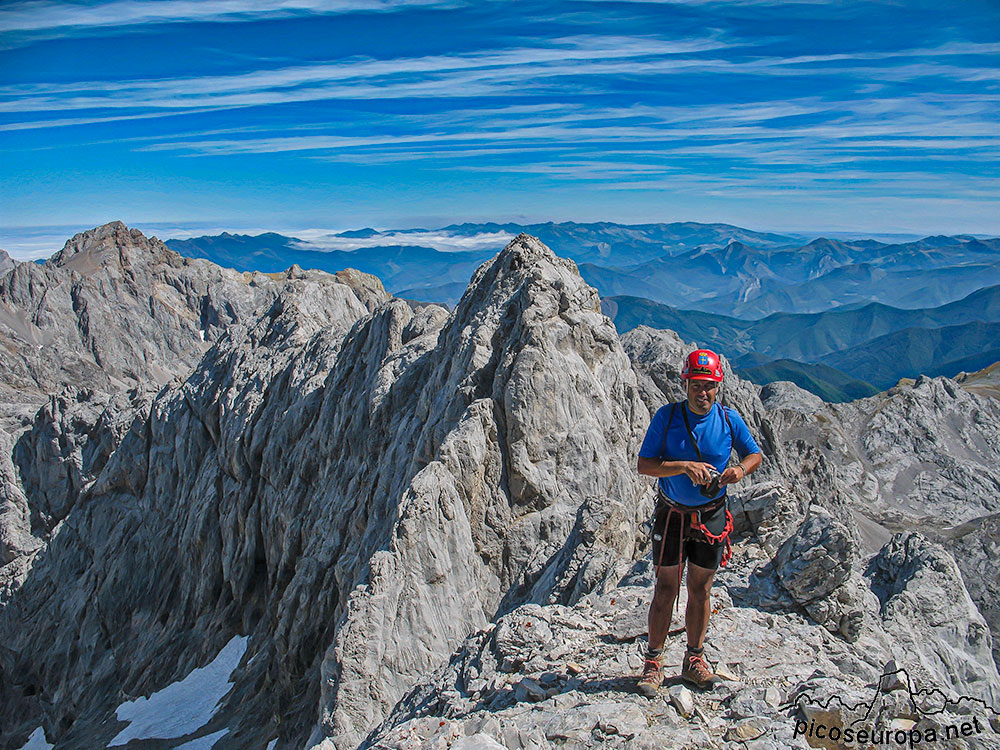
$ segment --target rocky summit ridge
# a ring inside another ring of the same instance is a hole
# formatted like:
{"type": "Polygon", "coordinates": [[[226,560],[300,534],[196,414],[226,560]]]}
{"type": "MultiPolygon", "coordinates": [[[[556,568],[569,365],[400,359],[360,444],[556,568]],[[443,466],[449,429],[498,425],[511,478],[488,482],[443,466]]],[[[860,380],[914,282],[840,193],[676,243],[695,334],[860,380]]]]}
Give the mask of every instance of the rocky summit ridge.
{"type": "MultiPolygon", "coordinates": [[[[850,405],[826,405],[787,383],[761,389],[726,372],[725,400],[744,414],[766,453],[765,466],[737,491],[735,556],[716,584],[709,654],[727,677],[715,692],[693,695],[671,684],[653,701],[633,693],[650,591],[645,522],[652,508],[652,484],[634,473],[635,455],[653,409],[680,396],[678,367],[687,344],[674,334],[641,327],[620,338],[574,265],[524,234],[479,269],[455,310],[392,299],[375,278],[356,272],[246,275],[187,260],[116,222],[76,237],[34,275],[10,284],[25,263],[0,279],[0,298],[25,332],[51,331],[51,354],[39,357],[26,336],[9,338],[23,369],[0,373],[7,383],[51,391],[30,420],[10,421],[0,458],[0,748],[19,748],[38,727],[57,748],[107,747],[127,725],[116,708],[192,675],[242,636],[246,646],[223,697],[200,726],[132,741],[131,747],[172,748],[198,740],[221,748],[350,748],[719,747],[734,741],[753,748],[807,747],[797,721],[848,722],[847,709],[830,708],[833,697],[856,704],[880,695],[878,721],[907,721],[921,731],[976,719],[987,728],[953,747],[995,747],[1000,687],[996,666],[995,496],[1000,407],[943,379],[926,379],[850,405]],[[900,665],[913,685],[941,690],[947,711],[908,706],[882,680],[888,663],[900,665]],[[82,312],[99,307],[119,345],[83,335],[82,312]],[[169,316],[151,299],[171,299],[169,316]]],[[[668,663],[679,663],[683,637],[669,641],[668,663]]]]}
{"type": "Polygon", "coordinates": [[[17,263],[0,277],[0,341],[8,353],[0,362],[0,402],[8,404],[5,413],[32,414],[47,397],[69,386],[87,385],[108,393],[141,386],[160,386],[176,376],[186,375],[208,348],[230,325],[247,321],[274,293],[275,284],[262,274],[240,274],[207,262],[183,258],[159,241],[117,221],[74,236],[45,263],[17,263]],[[21,411],[9,407],[21,404],[21,411]]]}

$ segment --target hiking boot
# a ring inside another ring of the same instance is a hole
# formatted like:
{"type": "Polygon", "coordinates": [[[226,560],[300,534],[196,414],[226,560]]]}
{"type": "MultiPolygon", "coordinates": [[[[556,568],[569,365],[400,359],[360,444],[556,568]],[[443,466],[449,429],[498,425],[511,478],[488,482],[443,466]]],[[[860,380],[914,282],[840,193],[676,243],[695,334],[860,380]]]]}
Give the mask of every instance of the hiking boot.
{"type": "Polygon", "coordinates": [[[663,680],[663,675],[662,668],[658,660],[652,659],[645,659],[642,674],[638,681],[637,686],[639,692],[649,697],[654,697],[663,680]]]}
{"type": "Polygon", "coordinates": [[[694,654],[690,651],[686,651],[682,665],[681,679],[698,688],[711,688],[714,684],[716,677],[705,659],[703,654],[694,654]]]}

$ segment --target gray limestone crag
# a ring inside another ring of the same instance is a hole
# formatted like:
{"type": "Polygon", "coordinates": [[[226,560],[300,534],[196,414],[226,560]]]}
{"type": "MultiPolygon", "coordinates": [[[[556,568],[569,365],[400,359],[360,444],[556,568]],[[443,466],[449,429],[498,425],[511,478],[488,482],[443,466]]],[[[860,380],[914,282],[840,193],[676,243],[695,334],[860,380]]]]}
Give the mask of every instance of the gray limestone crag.
{"type": "Polygon", "coordinates": [[[5,602],[14,586],[21,580],[26,572],[29,556],[38,551],[43,543],[31,533],[30,509],[12,460],[13,440],[6,432],[0,430],[0,572],[0,603],[5,602]]]}
{"type": "MultiPolygon", "coordinates": [[[[357,743],[414,680],[445,655],[467,632],[521,601],[572,601],[589,590],[620,560],[632,556],[637,520],[634,509],[640,486],[630,464],[648,414],[639,401],[634,376],[610,322],[600,314],[597,294],[580,280],[573,263],[557,258],[533,238],[520,236],[474,276],[470,287],[439,335],[436,350],[424,358],[415,373],[403,371],[398,382],[404,395],[413,377],[422,382],[410,398],[416,424],[415,453],[423,459],[403,490],[388,551],[372,557],[369,581],[348,600],[346,619],[324,664],[323,721],[311,741],[345,748],[357,743]],[[393,630],[412,634],[405,638],[382,637],[387,608],[397,613],[393,630]]],[[[411,429],[405,420],[394,431],[405,439],[411,429]]]]}
{"type": "MultiPolygon", "coordinates": [[[[302,689],[304,671],[315,685],[315,641],[337,621],[331,610],[328,620],[297,619],[301,587],[323,601],[316,610],[336,606],[336,587],[314,577],[332,573],[333,565],[320,566],[303,554],[303,545],[337,524],[319,524],[296,507],[317,478],[313,446],[302,446],[300,460],[286,461],[282,451],[315,422],[324,383],[349,328],[389,297],[370,276],[289,273],[268,311],[248,327],[234,326],[214,345],[188,382],[165,389],[153,402],[141,429],[131,429],[54,530],[44,554],[36,556],[31,572],[0,612],[0,631],[11,650],[0,655],[2,723],[12,731],[21,719],[16,704],[66,747],[105,745],[118,730],[105,720],[118,702],[171,682],[207,660],[236,633],[267,632],[265,652],[283,665],[270,692],[252,688],[272,667],[268,656],[255,660],[250,681],[231,700],[260,701],[255,713],[264,723],[279,703],[294,715],[298,700],[301,724],[308,726],[315,714],[316,695],[302,689]],[[67,576],[75,579],[72,596],[54,596],[67,576]],[[39,661],[28,654],[38,648],[49,656],[39,661]]],[[[58,482],[50,495],[59,498],[66,485],[58,482]]],[[[42,418],[51,430],[66,422],[42,418]]],[[[341,458],[333,452],[325,454],[328,464],[341,458]]],[[[38,472],[39,486],[53,475],[38,472]]]]}
{"type": "MultiPolygon", "coordinates": [[[[817,747],[795,728],[802,718],[844,722],[838,708],[844,704],[864,706],[875,702],[896,645],[883,630],[852,645],[792,611],[766,612],[734,603],[724,594],[754,563],[752,545],[742,546],[736,552],[742,571],[723,571],[724,587],[715,593],[713,622],[705,654],[718,673],[726,675],[712,691],[684,691],[677,677],[684,651],[683,636],[668,638],[664,656],[666,682],[652,700],[636,692],[635,682],[642,667],[642,641],[616,637],[618,622],[645,611],[651,591],[649,585],[625,585],[585,596],[572,607],[524,605],[470,636],[446,663],[417,683],[397,704],[392,714],[360,746],[366,750],[427,750],[444,747],[462,747],[463,738],[484,737],[506,749],[574,747],[582,750],[727,747],[739,743],[762,750],[817,747]]],[[[954,699],[959,695],[941,664],[920,667],[918,654],[909,654],[898,663],[912,675],[916,688],[954,699]]],[[[988,709],[955,703],[944,713],[930,713],[941,707],[928,704],[923,726],[960,723],[975,715],[990,730],[988,709]]],[[[912,714],[901,694],[898,701],[882,698],[876,720],[883,728],[912,714]]],[[[963,746],[971,748],[1000,748],[994,734],[985,734],[963,746]]],[[[899,584],[901,591],[919,585],[912,579],[899,584]]]]}
{"type": "Polygon", "coordinates": [[[857,587],[845,587],[851,576],[853,563],[857,556],[854,542],[848,529],[820,506],[811,506],[806,519],[778,550],[774,559],[774,567],[783,587],[795,601],[802,605],[814,620],[849,639],[856,640],[863,622],[863,605],[853,593],[857,587]]]}
{"type": "Polygon", "coordinates": [[[856,528],[860,557],[859,571],[895,534],[916,530],[938,542],[953,555],[970,594],[987,619],[993,634],[993,660],[1000,659],[1000,623],[995,570],[998,547],[988,531],[1000,508],[1000,402],[965,391],[949,379],[921,377],[869,398],[845,404],[818,404],[790,383],[769,385],[762,390],[769,415],[791,459],[789,465],[798,469],[787,481],[807,490],[813,500],[856,528]]]}
{"type": "Polygon", "coordinates": [[[949,549],[960,569],[967,589],[989,626],[993,637],[993,660],[1000,665],[1000,576],[997,571],[997,562],[1000,558],[1000,513],[976,519],[949,530],[944,534],[931,537],[949,549]]]}
{"type": "Polygon", "coordinates": [[[31,498],[32,528],[42,538],[46,538],[57,524],[67,516],[76,501],[98,475],[130,429],[144,429],[154,393],[138,387],[127,393],[107,393],[85,389],[68,388],[59,395],[53,397],[36,413],[33,426],[20,437],[13,452],[13,459],[19,470],[22,486],[26,495],[31,498]]]}
{"type": "MultiPolygon", "coordinates": [[[[892,533],[920,526],[942,530],[1000,510],[1000,500],[996,492],[1000,479],[1000,403],[968,393],[947,378],[920,378],[911,385],[902,385],[872,397],[845,404],[827,404],[811,413],[780,407],[769,412],[782,431],[785,446],[798,440],[818,450],[837,475],[836,484],[852,497],[853,508],[892,533]]],[[[873,552],[885,542],[885,538],[874,541],[873,552]]]]}
{"type": "Polygon", "coordinates": [[[760,390],[760,397],[765,408],[769,411],[774,411],[780,409],[786,409],[801,412],[807,414],[813,413],[823,407],[825,402],[818,396],[788,381],[777,381],[762,386],[760,390]]]}
{"type": "Polygon", "coordinates": [[[4,387],[3,400],[15,400],[33,394],[41,398],[66,386],[88,387],[106,391],[124,389],[142,383],[165,383],[177,375],[186,375],[213,342],[232,324],[251,320],[274,293],[275,284],[264,275],[237,273],[204,261],[183,258],[155,238],[149,238],[117,221],[74,236],[47,263],[20,263],[0,277],[0,343],[10,352],[0,363],[0,385],[4,387]]]}
{"type": "Polygon", "coordinates": [[[18,263],[4,250],[0,248],[0,277],[1,277],[14,267],[18,263]]]}
{"type": "Polygon", "coordinates": [[[918,659],[911,676],[948,675],[953,686],[960,686],[965,695],[976,697],[994,706],[1000,704],[1000,681],[991,651],[993,645],[987,624],[961,582],[961,575],[953,558],[942,548],[917,533],[897,534],[871,562],[866,573],[881,603],[881,619],[900,651],[918,659]]]}
{"type": "MultiPolygon", "coordinates": [[[[10,449],[3,449],[0,466],[10,466],[0,471],[0,491],[4,498],[0,519],[0,604],[6,602],[13,590],[22,583],[36,553],[42,550],[58,523],[64,519],[85,490],[96,478],[129,430],[144,430],[153,395],[148,386],[139,386],[127,393],[107,393],[85,389],[68,388],[60,396],[53,396],[37,413],[31,428],[23,432],[10,449]]],[[[12,439],[5,431],[1,430],[4,444],[12,439]]]]}
{"type": "MultiPolygon", "coordinates": [[[[152,396],[169,379],[186,377],[201,357],[226,331],[252,322],[276,300],[280,288],[295,279],[318,290],[325,284],[310,282],[330,275],[293,268],[282,274],[245,274],[223,269],[205,261],[184,259],[153,238],[115,222],[75,236],[45,264],[21,263],[0,280],[0,341],[12,355],[0,361],[0,427],[15,436],[14,462],[19,475],[3,473],[1,490],[8,499],[0,518],[0,602],[22,579],[32,560],[14,560],[37,551],[82,492],[93,481],[130,426],[144,423],[152,396]],[[31,509],[11,499],[26,495],[33,500],[31,509]]],[[[334,276],[363,297],[365,311],[388,298],[377,279],[348,269],[334,276]]]]}
{"type": "Polygon", "coordinates": [[[145,430],[130,431],[54,532],[49,546],[0,615],[3,722],[25,735],[40,721],[63,747],[84,747],[110,738],[117,730],[105,718],[122,697],[148,693],[210,658],[235,632],[250,635],[250,651],[221,710],[241,737],[278,738],[283,746],[307,742],[353,748],[386,715],[398,698],[478,627],[525,600],[574,602],[635,554],[639,484],[631,462],[649,415],[639,398],[634,374],[594,291],[583,283],[574,267],[529,237],[520,237],[478,274],[453,315],[433,306],[415,309],[351,279],[290,279],[267,313],[250,326],[231,326],[185,383],[165,389],[153,402],[145,430]],[[76,572],[78,596],[52,597],[69,570],[76,572]],[[30,617],[38,627],[18,627],[30,617]]]}
{"type": "Polygon", "coordinates": [[[152,395],[169,379],[186,376],[210,346],[232,326],[252,320],[274,300],[282,280],[302,272],[294,268],[285,274],[243,274],[183,258],[158,241],[115,222],[75,236],[45,264],[19,263],[0,278],[0,342],[9,356],[0,359],[0,428],[15,436],[14,456],[6,452],[3,461],[13,460],[18,473],[3,472],[0,490],[6,498],[0,520],[0,602],[20,583],[32,561],[19,558],[39,552],[51,531],[94,478],[134,420],[144,422],[152,395]]]}

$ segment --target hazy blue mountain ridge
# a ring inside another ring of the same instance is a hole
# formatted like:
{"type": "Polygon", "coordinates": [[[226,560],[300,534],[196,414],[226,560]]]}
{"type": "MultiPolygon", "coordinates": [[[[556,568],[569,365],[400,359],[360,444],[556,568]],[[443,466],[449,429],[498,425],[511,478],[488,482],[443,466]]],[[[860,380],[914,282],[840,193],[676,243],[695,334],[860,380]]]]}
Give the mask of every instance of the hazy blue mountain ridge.
{"type": "Polygon", "coordinates": [[[872,240],[837,240],[820,237],[802,245],[799,237],[749,231],[727,224],[672,223],[628,226],[608,223],[551,223],[524,225],[512,223],[458,224],[436,230],[398,230],[383,233],[369,228],[338,233],[337,239],[378,243],[383,235],[386,243],[358,250],[324,250],[297,239],[270,233],[254,237],[227,234],[183,240],[169,240],[167,245],[187,256],[204,258],[240,270],[279,271],[295,263],[303,267],[334,271],[350,265],[379,276],[391,292],[415,291],[423,301],[455,302],[455,284],[468,281],[475,266],[501,248],[507,237],[525,231],[538,237],[558,254],[576,261],[584,278],[605,297],[618,295],[641,296],[676,307],[750,318],[763,317],[773,312],[817,312],[846,305],[876,301],[891,305],[920,307],[952,301],[979,287],[1000,282],[1000,240],[968,237],[928,237],[915,242],[888,244],[872,240]],[[481,250],[431,255],[433,240],[428,234],[465,238],[494,234],[496,239],[481,250]]]}
{"type": "Polygon", "coordinates": [[[919,308],[945,304],[986,286],[1000,284],[1000,263],[989,265],[978,264],[922,270],[891,271],[868,263],[859,263],[837,268],[829,273],[798,284],[786,285],[769,281],[762,282],[760,290],[745,302],[733,302],[734,316],[750,319],[759,318],[777,312],[820,312],[875,302],[902,308],[919,308]]]}
{"type": "Polygon", "coordinates": [[[780,359],[763,365],[741,368],[736,371],[738,375],[760,385],[764,385],[775,381],[789,381],[829,402],[845,402],[874,395],[878,392],[877,388],[866,382],[855,378],[837,369],[821,364],[799,362],[787,359],[780,359]]]}
{"type": "Polygon", "coordinates": [[[728,224],[714,223],[679,222],[660,224],[625,225],[608,222],[583,223],[571,222],[555,223],[544,223],[523,225],[511,223],[462,224],[447,226],[445,230],[469,236],[482,233],[507,232],[514,235],[524,232],[538,237],[558,255],[572,259],[579,264],[592,263],[611,267],[632,265],[661,257],[674,255],[700,247],[724,247],[734,241],[742,242],[764,248],[793,246],[802,240],[796,236],[754,231],[728,224]]]}
{"type": "Polygon", "coordinates": [[[645,299],[620,296],[606,298],[601,305],[622,333],[642,324],[675,330],[683,337],[719,347],[728,353],[736,364],[742,364],[744,355],[766,356],[772,359],[794,359],[802,361],[815,361],[834,352],[865,344],[872,339],[910,328],[935,328],[981,321],[1000,322],[1000,284],[975,291],[958,301],[927,309],[903,309],[872,302],[859,308],[807,314],[776,313],[759,320],[745,320],[729,316],[678,309],[645,299]]]}
{"type": "Polygon", "coordinates": [[[241,235],[221,235],[217,237],[200,237],[187,240],[168,240],[166,244],[174,250],[188,257],[204,258],[220,265],[242,271],[256,270],[268,273],[283,271],[294,264],[306,269],[322,270],[333,273],[350,267],[379,277],[389,292],[396,294],[405,289],[412,291],[424,287],[436,287],[444,283],[460,284],[463,291],[475,268],[494,254],[491,250],[444,252],[427,247],[399,245],[370,247],[352,251],[333,250],[325,251],[302,249],[300,240],[273,234],[252,237],[241,235]]]}
{"type": "Polygon", "coordinates": [[[922,307],[949,302],[984,286],[1000,283],[1000,240],[979,240],[975,238],[934,237],[911,243],[889,245],[872,241],[844,242],[820,238],[800,247],[761,248],[735,241],[723,248],[704,248],[615,268],[592,264],[581,268],[581,273],[604,297],[617,295],[640,296],[677,307],[731,315],[744,318],[759,318],[775,312],[819,312],[849,304],[875,301],[893,305],[922,307]]]}
{"type": "Polygon", "coordinates": [[[786,378],[826,399],[837,401],[861,397],[872,387],[889,388],[901,378],[927,374],[953,376],[959,372],[979,370],[996,361],[1000,327],[1000,285],[979,290],[956,302],[932,308],[909,310],[873,303],[853,309],[811,314],[774,314],[760,320],[743,320],[728,316],[677,309],[642,298],[613,297],[602,300],[602,311],[613,319],[621,334],[639,325],[675,330],[685,339],[718,349],[730,357],[742,376],[760,384],[786,378]]]}
{"type": "Polygon", "coordinates": [[[971,369],[981,369],[996,361],[992,354],[997,350],[996,343],[1000,338],[1000,323],[975,321],[969,323],[935,328],[912,327],[870,340],[859,346],[834,352],[821,358],[821,362],[857,378],[865,380],[880,388],[889,388],[904,377],[914,378],[921,374],[933,372],[949,376],[971,369]]]}

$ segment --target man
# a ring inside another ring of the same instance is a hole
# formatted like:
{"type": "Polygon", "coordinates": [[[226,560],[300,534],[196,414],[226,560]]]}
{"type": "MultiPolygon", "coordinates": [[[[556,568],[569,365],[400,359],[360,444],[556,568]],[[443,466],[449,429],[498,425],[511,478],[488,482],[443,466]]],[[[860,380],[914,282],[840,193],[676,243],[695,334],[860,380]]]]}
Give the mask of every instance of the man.
{"type": "Polygon", "coordinates": [[[687,647],[680,676],[696,687],[712,687],[715,676],[704,657],[704,642],[711,610],[710,591],[716,569],[727,562],[732,519],[727,507],[726,485],[739,482],[761,465],[761,453],[745,422],[736,411],[716,403],[724,375],[718,354],[701,348],[687,355],[681,376],[686,386],[686,401],[661,407],[654,416],[639,453],[638,472],[658,479],[657,502],[653,528],[653,560],[656,576],[653,597],[648,616],[648,647],[638,689],[643,693],[653,697],[663,680],[661,657],[679,590],[683,566],[686,560],[688,598],[685,616],[687,647]],[[726,468],[734,447],[740,457],[739,464],[726,468]]]}

